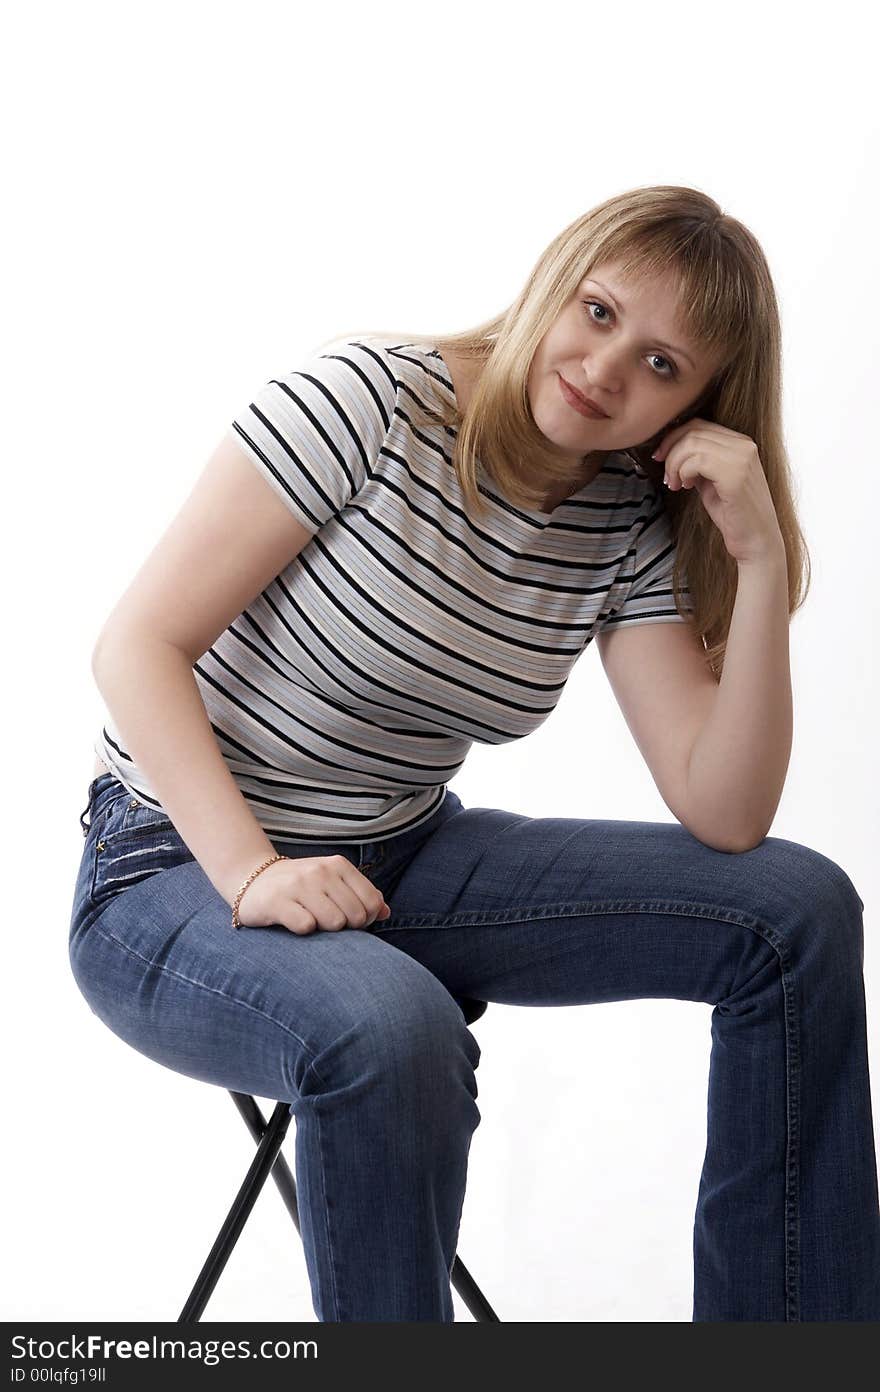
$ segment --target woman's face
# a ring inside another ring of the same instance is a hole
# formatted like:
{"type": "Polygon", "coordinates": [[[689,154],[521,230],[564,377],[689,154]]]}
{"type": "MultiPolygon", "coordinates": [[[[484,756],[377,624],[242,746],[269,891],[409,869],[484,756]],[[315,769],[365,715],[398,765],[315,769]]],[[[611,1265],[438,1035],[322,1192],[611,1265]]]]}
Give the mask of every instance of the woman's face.
{"type": "Polygon", "coordinates": [[[673,281],[658,278],[633,288],[617,276],[614,262],[604,262],[585,278],[538,346],[528,376],[529,405],[538,428],[555,445],[578,458],[594,450],[623,450],[647,442],[696,401],[720,365],[708,359],[679,328],[673,281]],[[607,412],[607,418],[591,419],[580,413],[566,397],[561,379],[607,412]]]}

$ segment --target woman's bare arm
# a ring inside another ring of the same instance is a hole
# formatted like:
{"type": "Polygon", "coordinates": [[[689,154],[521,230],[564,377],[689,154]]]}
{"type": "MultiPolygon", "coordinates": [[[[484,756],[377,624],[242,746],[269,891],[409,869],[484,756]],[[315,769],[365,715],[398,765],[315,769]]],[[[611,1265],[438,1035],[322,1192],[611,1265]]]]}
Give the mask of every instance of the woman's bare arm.
{"type": "Polygon", "coordinates": [[[223,758],[213,732],[187,654],[151,634],[126,630],[108,643],[97,656],[93,671],[100,691],[136,764],[144,770],[174,825],[218,892],[231,904],[237,890],[253,869],[277,852],[248,807],[223,758]]]}
{"type": "Polygon", "coordinates": [[[181,509],[107,619],[91,656],[94,678],[128,751],[146,776],[179,833],[219,893],[230,903],[245,877],[276,851],[237,787],[216,740],[192,670],[194,664],[228,626],[296,556],[313,535],[299,523],[230,434],[220,443],[181,509]]]}

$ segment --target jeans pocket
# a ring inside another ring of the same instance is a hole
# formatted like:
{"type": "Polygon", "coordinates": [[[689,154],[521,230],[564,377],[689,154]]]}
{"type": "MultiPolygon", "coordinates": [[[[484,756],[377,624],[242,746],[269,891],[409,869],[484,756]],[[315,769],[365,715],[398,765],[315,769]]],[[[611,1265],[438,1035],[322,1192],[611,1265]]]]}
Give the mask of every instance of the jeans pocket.
{"type": "Polygon", "coordinates": [[[123,814],[109,817],[93,848],[93,866],[91,884],[91,898],[94,903],[101,903],[163,870],[174,868],[195,858],[166,815],[138,804],[134,807],[130,803],[123,814]]]}

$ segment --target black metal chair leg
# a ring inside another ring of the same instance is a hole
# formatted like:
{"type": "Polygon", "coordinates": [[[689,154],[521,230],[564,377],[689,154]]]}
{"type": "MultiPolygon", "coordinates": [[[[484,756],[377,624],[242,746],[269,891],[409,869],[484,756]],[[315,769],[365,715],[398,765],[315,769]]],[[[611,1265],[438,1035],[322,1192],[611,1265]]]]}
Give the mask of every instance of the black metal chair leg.
{"type": "Polygon", "coordinates": [[[281,1102],[277,1105],[270,1121],[264,1132],[257,1152],[218,1236],[177,1322],[197,1322],[224,1268],[267,1177],[273,1167],[291,1119],[290,1104],[281,1102]]]}
{"type": "Polygon", "coordinates": [[[451,1271],[451,1284],[460,1296],[475,1320],[479,1322],[501,1322],[499,1317],[494,1311],[486,1298],[458,1256],[456,1254],[451,1271]]]}
{"type": "MultiPolygon", "coordinates": [[[[283,1153],[279,1151],[271,1173],[287,1209],[297,1230],[301,1234],[295,1183],[283,1153]]],[[[267,1128],[267,1123],[260,1109],[252,1096],[234,1092],[230,1093],[254,1140],[260,1144],[267,1128]]],[[[278,1102],[272,1116],[273,1124],[280,1109],[288,1108],[288,1126],[290,1117],[288,1102],[278,1102]]]]}

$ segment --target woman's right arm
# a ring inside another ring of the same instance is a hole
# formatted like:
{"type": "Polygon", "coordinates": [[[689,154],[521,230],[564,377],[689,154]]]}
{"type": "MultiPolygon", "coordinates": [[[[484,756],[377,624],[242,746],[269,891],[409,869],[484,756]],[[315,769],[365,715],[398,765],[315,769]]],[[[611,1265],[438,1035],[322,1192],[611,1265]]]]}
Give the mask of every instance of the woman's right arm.
{"type": "MultiPolygon", "coordinates": [[[[218,446],[181,509],[103,625],[91,659],[95,682],[136,764],[143,769],[168,816],[218,892],[230,903],[250,872],[277,852],[250,810],[225,761],[210,724],[192,669],[199,657],[306,545],[312,534],[298,522],[230,435],[218,446]]],[[[286,863],[280,862],[254,882],[255,886],[286,863]]]]}
{"type": "Polygon", "coordinates": [[[173,824],[219,893],[230,903],[250,872],[277,852],[248,807],[222,755],[209,722],[188,655],[151,632],[129,629],[113,632],[96,651],[93,666],[96,682],[136,764],[143,769],[173,824]]]}

